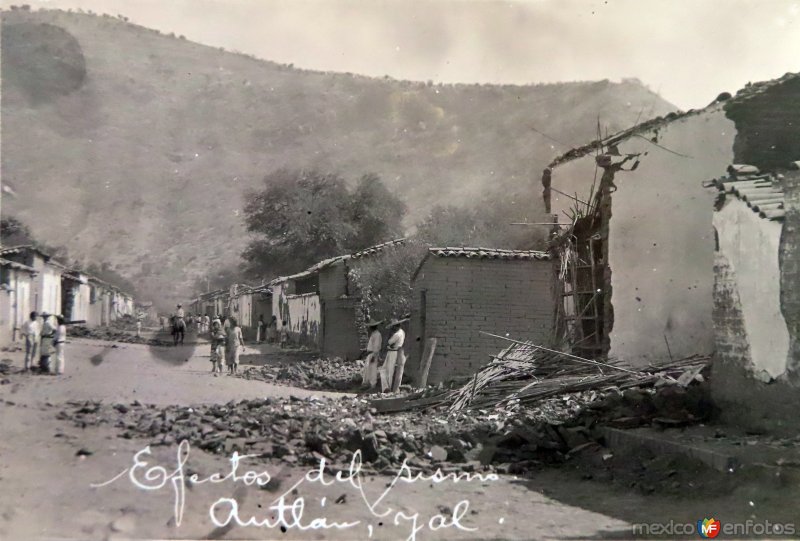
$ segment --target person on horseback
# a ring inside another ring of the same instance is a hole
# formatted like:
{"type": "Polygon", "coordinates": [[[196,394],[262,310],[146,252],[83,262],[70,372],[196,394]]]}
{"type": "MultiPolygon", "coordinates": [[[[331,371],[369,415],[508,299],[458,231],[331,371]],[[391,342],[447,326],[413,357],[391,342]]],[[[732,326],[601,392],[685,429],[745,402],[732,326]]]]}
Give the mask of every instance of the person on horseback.
{"type": "Polygon", "coordinates": [[[186,328],[185,313],[181,304],[178,304],[176,312],[173,318],[173,337],[175,347],[179,343],[183,346],[186,328]]]}

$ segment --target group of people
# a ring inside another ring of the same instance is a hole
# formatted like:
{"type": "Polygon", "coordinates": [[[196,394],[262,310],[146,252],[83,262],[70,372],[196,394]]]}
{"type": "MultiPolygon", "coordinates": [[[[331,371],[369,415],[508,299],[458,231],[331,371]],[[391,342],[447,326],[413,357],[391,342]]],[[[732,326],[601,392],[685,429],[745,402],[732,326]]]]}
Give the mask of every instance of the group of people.
{"type": "Polygon", "coordinates": [[[383,336],[379,329],[383,321],[371,321],[367,323],[369,335],[364,362],[364,368],[362,376],[364,386],[371,389],[377,386],[380,380],[381,392],[396,392],[402,382],[406,358],[403,349],[405,338],[405,332],[401,327],[407,320],[398,320],[394,319],[387,324],[386,328],[391,334],[386,344],[386,355],[381,363],[381,354],[383,350],[383,336]]]}
{"type": "Polygon", "coordinates": [[[209,329],[211,349],[212,374],[222,373],[224,365],[227,364],[229,374],[234,375],[238,373],[239,359],[240,354],[244,347],[244,341],[242,331],[238,324],[237,318],[232,317],[216,316],[211,320],[209,329]]]}
{"type": "Polygon", "coordinates": [[[25,349],[24,370],[28,372],[38,368],[39,373],[62,375],[65,369],[65,347],[67,334],[65,318],[61,315],[52,315],[45,311],[41,313],[41,321],[38,312],[30,312],[29,320],[22,324],[21,333],[25,341],[25,349]],[[51,357],[55,357],[55,361],[51,367],[51,357]]]}

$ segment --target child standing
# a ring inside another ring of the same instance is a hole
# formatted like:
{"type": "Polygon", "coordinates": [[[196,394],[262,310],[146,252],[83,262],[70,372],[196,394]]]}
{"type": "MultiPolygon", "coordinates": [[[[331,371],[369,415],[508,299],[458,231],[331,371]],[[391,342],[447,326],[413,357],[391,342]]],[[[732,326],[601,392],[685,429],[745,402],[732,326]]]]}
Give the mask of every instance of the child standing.
{"type": "Polygon", "coordinates": [[[226,352],[230,375],[234,375],[238,372],[239,356],[241,349],[245,346],[241,329],[238,325],[236,318],[229,318],[230,324],[227,335],[226,352]]]}

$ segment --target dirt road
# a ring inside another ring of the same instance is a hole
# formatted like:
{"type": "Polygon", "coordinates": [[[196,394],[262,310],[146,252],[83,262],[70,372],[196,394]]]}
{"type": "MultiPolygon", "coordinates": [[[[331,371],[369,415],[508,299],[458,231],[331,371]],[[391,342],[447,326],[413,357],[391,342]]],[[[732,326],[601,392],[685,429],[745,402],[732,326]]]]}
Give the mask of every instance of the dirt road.
{"type": "MultiPolygon", "coordinates": [[[[321,393],[222,376],[212,378],[205,348],[161,348],[78,340],[68,345],[67,374],[62,377],[11,375],[7,384],[0,386],[0,489],[0,539],[403,539],[544,539],[590,537],[631,531],[625,522],[554,501],[531,489],[513,477],[436,482],[428,479],[392,484],[392,477],[354,473],[341,479],[303,479],[309,469],[291,467],[275,458],[270,462],[242,459],[236,474],[240,476],[253,469],[252,477],[270,483],[261,488],[250,479],[226,479],[218,483],[172,482],[180,469],[187,477],[196,472],[198,482],[219,471],[222,478],[231,471],[231,461],[191,448],[182,468],[178,469],[178,445],[154,447],[145,455],[149,440],[119,438],[119,429],[106,425],[82,428],[57,418],[68,400],[101,399],[108,403],[180,404],[221,403],[248,398],[325,396],[321,393]],[[132,467],[136,453],[147,468],[137,468],[104,487],[93,487],[132,467]],[[230,515],[235,497],[241,524],[253,517],[264,525],[237,525],[230,515]],[[167,480],[154,469],[146,480],[145,469],[160,465],[167,480]],[[185,504],[176,506],[176,494],[185,494],[185,504]],[[280,515],[293,527],[281,531],[280,515]],[[352,524],[341,528],[330,527],[334,522],[352,524]],[[286,507],[293,504],[297,522],[286,507]],[[176,515],[183,517],[176,527],[176,515]]],[[[19,353],[3,354],[20,367],[19,353]]]]}

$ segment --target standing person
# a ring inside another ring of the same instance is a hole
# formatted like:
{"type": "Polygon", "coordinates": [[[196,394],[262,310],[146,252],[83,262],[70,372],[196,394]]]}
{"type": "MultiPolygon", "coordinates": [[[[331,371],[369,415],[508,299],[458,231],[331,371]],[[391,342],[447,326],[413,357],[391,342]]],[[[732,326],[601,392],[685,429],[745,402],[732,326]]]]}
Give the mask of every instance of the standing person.
{"type": "Polygon", "coordinates": [[[42,316],[43,320],[41,333],[40,352],[40,361],[39,365],[41,373],[50,373],[50,357],[55,353],[54,342],[53,344],[56,332],[56,328],[52,321],[51,315],[47,311],[43,311],[42,316]]]}
{"type": "Polygon", "coordinates": [[[399,386],[399,382],[396,377],[396,368],[404,366],[405,358],[402,349],[405,338],[405,333],[400,325],[406,320],[395,320],[391,321],[387,327],[393,333],[387,342],[387,354],[381,372],[382,379],[381,384],[382,388],[382,392],[386,392],[396,390],[399,386]]]}
{"type": "Polygon", "coordinates": [[[268,342],[273,344],[277,342],[278,338],[278,322],[277,318],[274,314],[271,318],[268,329],[268,342]]]}
{"type": "Polygon", "coordinates": [[[64,315],[59,315],[56,317],[57,321],[57,327],[53,341],[55,350],[56,357],[54,370],[57,375],[63,374],[65,369],[65,346],[67,333],[64,315]]]}
{"type": "Polygon", "coordinates": [[[22,324],[21,334],[25,339],[25,347],[24,370],[27,372],[32,369],[36,359],[36,356],[39,351],[39,346],[41,327],[38,321],[38,313],[34,311],[30,313],[29,319],[22,324]]]}
{"type": "Polygon", "coordinates": [[[229,318],[230,324],[227,332],[226,355],[230,374],[235,375],[238,371],[239,359],[239,355],[244,346],[244,342],[242,332],[235,318],[229,318]]]}
{"type": "Polygon", "coordinates": [[[222,373],[222,367],[224,360],[224,345],[226,337],[222,327],[222,324],[218,317],[215,317],[210,326],[211,352],[212,372],[216,377],[217,372],[222,373]]]}
{"type": "Polygon", "coordinates": [[[363,387],[372,388],[376,386],[378,378],[378,365],[380,353],[382,346],[382,336],[378,328],[381,322],[377,321],[371,321],[367,323],[368,332],[370,333],[366,349],[367,354],[364,360],[364,368],[362,376],[363,387]]]}
{"type": "Polygon", "coordinates": [[[262,343],[265,339],[266,327],[266,323],[264,320],[264,316],[260,314],[259,319],[257,326],[257,343],[262,343]]]}
{"type": "Polygon", "coordinates": [[[231,317],[223,315],[221,319],[223,325],[223,329],[225,330],[226,334],[231,325],[231,317]]]}
{"type": "Polygon", "coordinates": [[[208,314],[203,315],[203,332],[208,333],[210,330],[210,318],[208,314]]]}
{"type": "Polygon", "coordinates": [[[289,340],[287,320],[283,320],[282,325],[280,332],[280,348],[285,349],[288,345],[289,340]]]}

